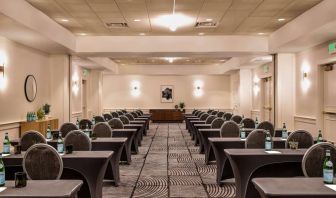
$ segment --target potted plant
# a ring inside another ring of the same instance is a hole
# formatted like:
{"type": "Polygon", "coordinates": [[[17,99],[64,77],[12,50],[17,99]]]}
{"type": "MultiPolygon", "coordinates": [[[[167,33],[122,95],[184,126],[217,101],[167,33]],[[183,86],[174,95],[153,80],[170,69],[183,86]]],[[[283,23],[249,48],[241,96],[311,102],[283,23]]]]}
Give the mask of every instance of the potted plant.
{"type": "Polygon", "coordinates": [[[179,105],[180,110],[184,112],[185,112],[185,108],[184,110],[185,106],[185,103],[184,102],[180,102],[179,105]]]}
{"type": "Polygon", "coordinates": [[[43,109],[41,108],[40,107],[36,113],[38,120],[41,120],[45,118],[45,113],[43,109]]]}
{"type": "Polygon", "coordinates": [[[42,107],[46,116],[47,115],[50,113],[50,107],[52,106],[46,103],[46,104],[42,106],[44,107],[42,107]]]}

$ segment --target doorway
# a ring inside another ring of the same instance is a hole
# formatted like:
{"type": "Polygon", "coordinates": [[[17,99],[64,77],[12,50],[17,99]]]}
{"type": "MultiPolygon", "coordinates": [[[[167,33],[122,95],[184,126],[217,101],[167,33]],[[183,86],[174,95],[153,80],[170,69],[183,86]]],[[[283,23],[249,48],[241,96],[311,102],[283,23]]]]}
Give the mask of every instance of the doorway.
{"type": "Polygon", "coordinates": [[[264,121],[269,121],[273,123],[273,88],[272,90],[273,81],[272,77],[265,77],[267,78],[262,78],[261,93],[261,119],[264,121]]]}
{"type": "Polygon", "coordinates": [[[322,110],[322,125],[319,126],[323,128],[322,133],[325,139],[330,140],[328,141],[336,142],[336,136],[334,131],[336,127],[336,99],[335,101],[336,95],[335,85],[336,83],[336,67],[335,69],[336,64],[335,63],[331,63],[329,64],[321,65],[320,68],[320,73],[322,78],[320,82],[321,82],[322,89],[320,89],[324,92],[320,95],[322,95],[322,102],[321,106],[322,110]]]}
{"type": "Polygon", "coordinates": [[[81,96],[82,100],[82,108],[83,118],[88,118],[87,101],[87,82],[86,80],[82,80],[82,98],[81,96]]]}

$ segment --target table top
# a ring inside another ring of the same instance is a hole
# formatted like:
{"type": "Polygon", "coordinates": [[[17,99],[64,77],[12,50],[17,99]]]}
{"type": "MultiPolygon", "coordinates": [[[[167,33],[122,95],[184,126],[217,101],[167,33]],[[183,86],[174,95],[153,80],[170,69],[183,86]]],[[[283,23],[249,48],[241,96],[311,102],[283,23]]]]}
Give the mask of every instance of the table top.
{"type": "Polygon", "coordinates": [[[334,196],[336,197],[336,191],[333,190],[325,186],[323,182],[323,178],[317,178],[297,177],[292,178],[256,178],[252,180],[257,189],[265,195],[277,196],[278,197],[299,196],[303,197],[308,196],[319,196],[323,195],[334,196]]]}
{"type": "Polygon", "coordinates": [[[78,190],[79,190],[83,183],[81,180],[27,180],[27,186],[22,188],[15,188],[15,181],[6,181],[6,189],[0,192],[0,197],[4,197],[9,198],[13,197],[18,198],[20,197],[25,198],[61,198],[70,197],[76,194],[78,190]]]}
{"type": "Polygon", "coordinates": [[[295,150],[291,149],[274,149],[271,151],[278,151],[281,153],[268,153],[264,150],[266,149],[226,149],[223,151],[227,154],[231,156],[250,156],[259,155],[257,156],[264,155],[300,155],[304,155],[307,150],[308,149],[299,149],[295,150]]]}
{"type": "MultiPolygon", "coordinates": [[[[208,138],[210,142],[227,142],[240,141],[245,142],[246,140],[247,139],[242,139],[239,137],[216,137],[212,138],[208,138]]],[[[272,140],[275,141],[281,141],[285,142],[286,140],[287,139],[283,139],[280,137],[273,137],[272,140]]],[[[208,129],[204,129],[204,131],[210,130],[208,129]]]]}
{"type": "Polygon", "coordinates": [[[103,138],[99,137],[99,138],[93,140],[92,138],[91,142],[98,142],[96,143],[101,142],[126,142],[127,140],[127,138],[118,137],[108,138],[103,138]]]}
{"type": "MultiPolygon", "coordinates": [[[[97,143],[102,142],[107,143],[122,142],[126,142],[127,140],[127,138],[120,137],[119,139],[119,137],[107,138],[98,137],[97,139],[90,139],[92,143],[97,143]]],[[[47,142],[56,142],[59,140],[47,140],[47,142]]]]}
{"type": "MultiPolygon", "coordinates": [[[[106,159],[110,158],[113,154],[115,152],[111,151],[73,151],[73,153],[69,154],[61,154],[61,157],[64,158],[84,158],[101,159],[106,159]]],[[[21,154],[12,154],[8,156],[5,156],[3,157],[4,159],[9,158],[7,159],[14,158],[23,158],[25,153],[26,152],[21,152],[21,154]]]]}
{"type": "Polygon", "coordinates": [[[133,129],[130,128],[126,129],[112,129],[112,133],[113,132],[119,131],[117,132],[122,131],[120,132],[127,131],[131,131],[136,132],[137,130],[138,129],[133,129]]]}

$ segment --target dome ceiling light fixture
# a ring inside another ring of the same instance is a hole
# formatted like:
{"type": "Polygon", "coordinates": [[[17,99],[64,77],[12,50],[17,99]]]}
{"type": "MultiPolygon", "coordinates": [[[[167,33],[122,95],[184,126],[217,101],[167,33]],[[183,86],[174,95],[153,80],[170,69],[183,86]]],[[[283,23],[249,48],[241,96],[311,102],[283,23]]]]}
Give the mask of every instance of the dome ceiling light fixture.
{"type": "Polygon", "coordinates": [[[177,13],[175,13],[175,0],[174,0],[173,9],[173,10],[172,14],[166,15],[162,15],[154,19],[154,21],[153,21],[155,25],[166,27],[170,29],[170,31],[174,32],[180,27],[189,25],[193,23],[193,19],[190,17],[183,14],[177,13]]]}

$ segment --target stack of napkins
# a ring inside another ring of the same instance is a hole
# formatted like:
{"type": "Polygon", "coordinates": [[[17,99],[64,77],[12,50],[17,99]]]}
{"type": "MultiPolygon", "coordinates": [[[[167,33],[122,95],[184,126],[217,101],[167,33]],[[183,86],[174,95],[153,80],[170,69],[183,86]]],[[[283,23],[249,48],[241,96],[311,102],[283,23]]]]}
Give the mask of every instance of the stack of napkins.
{"type": "Polygon", "coordinates": [[[336,191],[336,185],[329,184],[331,185],[324,185],[327,187],[335,191],[336,191]]]}
{"type": "Polygon", "coordinates": [[[0,192],[2,192],[8,188],[6,187],[0,187],[0,192]]]}

